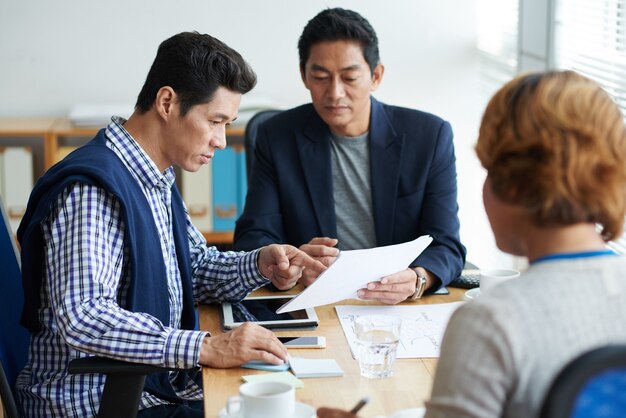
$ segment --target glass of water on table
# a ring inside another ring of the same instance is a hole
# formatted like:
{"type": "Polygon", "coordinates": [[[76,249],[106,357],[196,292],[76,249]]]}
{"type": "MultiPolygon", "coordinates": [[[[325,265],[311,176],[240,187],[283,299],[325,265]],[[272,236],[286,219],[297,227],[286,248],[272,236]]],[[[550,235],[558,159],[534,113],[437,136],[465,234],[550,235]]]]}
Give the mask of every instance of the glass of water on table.
{"type": "Polygon", "coordinates": [[[394,365],[396,357],[397,348],[400,340],[401,318],[387,315],[361,315],[354,319],[353,327],[356,337],[357,353],[361,375],[368,378],[383,378],[393,376],[394,365]]]}

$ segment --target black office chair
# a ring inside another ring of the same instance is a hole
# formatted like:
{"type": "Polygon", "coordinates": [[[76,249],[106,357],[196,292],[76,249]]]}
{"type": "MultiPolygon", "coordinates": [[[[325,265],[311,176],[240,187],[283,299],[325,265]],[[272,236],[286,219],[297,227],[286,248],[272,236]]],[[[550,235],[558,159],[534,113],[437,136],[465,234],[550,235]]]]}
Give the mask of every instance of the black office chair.
{"type": "Polygon", "coordinates": [[[258,112],[250,119],[246,125],[244,137],[244,143],[246,162],[246,174],[249,182],[251,172],[254,161],[254,152],[258,127],[261,123],[267,120],[273,116],[281,112],[280,110],[263,110],[258,112]]]}
{"type": "Polygon", "coordinates": [[[598,348],[590,351],[573,360],[561,370],[551,385],[543,402],[540,418],[611,418],[624,417],[626,413],[626,345],[612,345],[598,348]]]}
{"type": "MultiPolygon", "coordinates": [[[[0,305],[2,309],[0,317],[0,396],[5,412],[5,418],[19,418],[24,415],[20,406],[16,401],[14,386],[18,373],[26,365],[30,334],[19,323],[23,302],[21,267],[17,248],[0,195],[0,264],[2,271],[0,278],[0,305]]],[[[103,374],[107,376],[98,416],[102,418],[125,417],[136,417],[146,375],[150,373],[167,370],[163,368],[96,357],[74,359],[70,364],[69,369],[70,374],[103,374]]]]}

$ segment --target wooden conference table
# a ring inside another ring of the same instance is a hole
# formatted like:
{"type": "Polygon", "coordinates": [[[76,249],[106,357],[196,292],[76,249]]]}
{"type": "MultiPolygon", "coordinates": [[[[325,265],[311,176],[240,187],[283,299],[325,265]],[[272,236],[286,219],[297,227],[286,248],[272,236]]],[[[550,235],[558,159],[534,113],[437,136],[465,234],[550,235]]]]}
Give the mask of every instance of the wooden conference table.
{"type": "MultiPolygon", "coordinates": [[[[370,403],[358,414],[363,417],[373,417],[379,415],[389,416],[398,410],[423,406],[430,394],[437,359],[428,358],[420,359],[396,359],[394,377],[382,379],[369,379],[360,376],[358,362],[352,356],[333,305],[328,305],[315,308],[321,324],[316,329],[307,331],[276,331],[276,335],[325,336],[327,341],[327,349],[290,349],[292,354],[310,358],[334,358],[344,371],[344,377],[316,378],[302,379],[305,388],[296,389],[296,400],[314,407],[328,406],[351,409],[362,396],[370,396],[370,403]]],[[[219,416],[219,412],[225,405],[228,397],[236,395],[244,375],[269,373],[263,371],[259,371],[237,367],[229,369],[219,369],[203,368],[203,374],[205,413],[205,418],[214,418],[219,416]]],[[[220,333],[219,307],[215,305],[200,305],[200,329],[211,331],[214,335],[220,333]]],[[[446,303],[462,300],[465,289],[449,288],[450,295],[435,295],[427,296],[418,301],[405,303],[424,304],[446,303]]],[[[354,300],[347,300],[336,304],[365,305],[371,303],[354,300]]],[[[253,294],[257,295],[269,294],[266,290],[260,289],[253,294]]],[[[297,293],[297,289],[287,293],[297,293]]]]}

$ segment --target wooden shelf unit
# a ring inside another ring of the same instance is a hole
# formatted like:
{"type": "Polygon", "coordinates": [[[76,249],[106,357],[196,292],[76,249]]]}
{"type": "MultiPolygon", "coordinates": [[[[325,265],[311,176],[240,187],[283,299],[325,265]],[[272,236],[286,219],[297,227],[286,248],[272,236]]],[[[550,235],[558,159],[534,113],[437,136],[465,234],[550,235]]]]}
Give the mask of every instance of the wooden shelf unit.
{"type": "MultiPolygon", "coordinates": [[[[0,118],[0,148],[3,144],[3,139],[34,138],[41,140],[43,148],[43,167],[36,167],[37,176],[41,175],[56,162],[60,144],[66,140],[77,140],[81,138],[90,139],[102,128],[90,127],[76,127],[66,118],[43,118],[0,118]]],[[[233,231],[203,231],[206,241],[211,244],[229,246],[233,241],[233,231]]],[[[243,146],[243,138],[245,127],[241,126],[227,128],[226,134],[230,137],[229,144],[238,148],[243,146]]]]}

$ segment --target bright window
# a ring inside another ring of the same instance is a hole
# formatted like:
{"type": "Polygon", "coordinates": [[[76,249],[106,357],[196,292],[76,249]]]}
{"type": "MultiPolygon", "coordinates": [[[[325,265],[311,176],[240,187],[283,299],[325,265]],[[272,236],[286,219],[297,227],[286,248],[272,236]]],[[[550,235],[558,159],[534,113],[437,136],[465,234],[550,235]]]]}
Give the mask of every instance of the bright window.
{"type": "Polygon", "coordinates": [[[510,80],[517,74],[518,66],[518,19],[519,9],[518,0],[477,0],[477,47],[479,52],[481,68],[481,94],[488,99],[503,85],[510,80]]]}
{"type": "Polygon", "coordinates": [[[626,0],[556,0],[554,29],[554,64],[556,68],[574,70],[593,79],[604,87],[625,112],[626,108],[626,0]]]}

